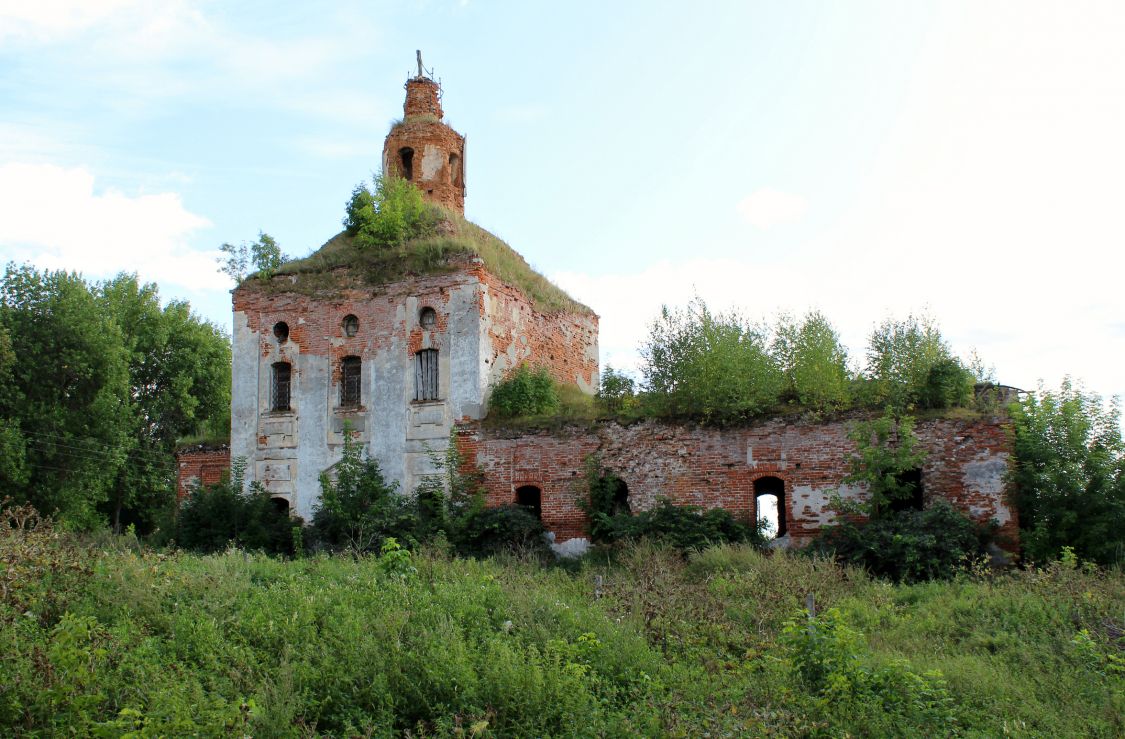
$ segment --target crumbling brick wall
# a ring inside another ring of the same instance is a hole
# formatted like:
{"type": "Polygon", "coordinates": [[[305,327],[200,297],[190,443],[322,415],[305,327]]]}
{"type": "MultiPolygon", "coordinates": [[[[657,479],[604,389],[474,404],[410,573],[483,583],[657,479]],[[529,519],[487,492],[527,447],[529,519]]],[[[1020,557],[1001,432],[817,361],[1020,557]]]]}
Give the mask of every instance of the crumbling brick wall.
{"type": "Polygon", "coordinates": [[[230,470],[230,451],[228,445],[208,445],[202,444],[181,449],[176,451],[177,469],[177,500],[183,500],[195,486],[205,486],[219,483],[230,470]]]}
{"type": "MultiPolygon", "coordinates": [[[[865,491],[843,485],[855,446],[848,436],[850,421],[815,423],[770,419],[741,428],[723,430],[649,421],[626,426],[611,422],[546,431],[511,431],[464,424],[459,430],[458,445],[467,462],[478,465],[484,474],[489,506],[513,503],[516,488],[529,484],[541,488],[543,520],[559,541],[587,535],[588,519],[576,502],[584,494],[583,463],[591,453],[626,482],[633,511],[652,509],[662,497],[675,503],[726,509],[744,521],[755,519],[754,481],[764,477],[779,477],[785,484],[784,504],[789,538],[795,545],[806,541],[835,516],[828,506],[830,494],[837,491],[845,497],[862,497],[865,491]]],[[[1010,423],[1003,416],[970,420],[946,418],[919,421],[915,430],[926,456],[921,472],[925,498],[944,498],[979,521],[997,520],[1001,535],[1014,544],[1018,536],[1015,513],[1005,498],[1004,481],[1012,451],[1010,423]]]]}
{"type": "Polygon", "coordinates": [[[487,296],[480,309],[487,323],[487,360],[492,368],[490,378],[492,383],[502,380],[511,370],[523,363],[536,367],[545,367],[557,382],[575,386],[592,395],[598,388],[598,316],[592,313],[566,312],[547,313],[537,309],[532,300],[521,291],[506,284],[485,270],[480,268],[478,274],[487,296]]]}
{"type": "Polygon", "coordinates": [[[409,492],[432,470],[430,451],[444,450],[454,421],[484,416],[490,387],[521,362],[549,367],[556,378],[592,393],[597,383],[597,316],[584,313],[543,313],[517,288],[506,285],[486,270],[481,259],[466,254],[447,264],[451,271],[405,278],[371,287],[344,269],[332,274],[278,275],[268,282],[249,279],[234,291],[234,355],[232,397],[232,453],[248,459],[247,479],[257,481],[303,516],[310,516],[320,492],[319,476],[339,461],[346,426],[379,463],[385,475],[409,492]],[[422,363],[415,356],[421,349],[436,349],[437,397],[417,397],[422,363]],[[271,372],[278,361],[290,365],[289,407],[274,411],[271,402],[271,372]],[[341,403],[342,367],[345,357],[359,358],[359,405],[341,403]],[[275,326],[286,323],[287,339],[275,337],[275,326]],[[421,319],[425,308],[433,308],[433,326],[421,319]],[[347,316],[355,316],[355,335],[347,335],[347,316]]]}

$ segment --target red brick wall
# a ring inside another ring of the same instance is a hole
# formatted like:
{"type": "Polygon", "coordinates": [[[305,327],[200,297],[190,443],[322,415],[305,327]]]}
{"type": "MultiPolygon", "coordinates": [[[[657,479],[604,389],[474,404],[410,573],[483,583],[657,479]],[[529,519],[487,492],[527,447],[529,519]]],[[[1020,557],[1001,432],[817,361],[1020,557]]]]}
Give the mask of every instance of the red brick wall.
{"type": "MultiPolygon", "coordinates": [[[[593,453],[628,484],[633,511],[650,509],[664,496],[679,504],[726,508],[743,520],[754,520],[754,481],[767,475],[784,480],[788,532],[795,541],[806,540],[831,518],[824,509],[826,491],[840,487],[855,445],[847,438],[848,422],[795,423],[774,419],[739,429],[721,430],[648,422],[625,427],[612,423],[548,432],[509,432],[466,425],[459,430],[458,444],[467,461],[482,468],[490,506],[514,502],[516,488],[524,484],[541,487],[544,524],[561,540],[584,535],[589,521],[575,502],[584,492],[582,473],[584,458],[593,453]]],[[[1016,515],[1007,508],[995,474],[1006,468],[1011,450],[1010,425],[1002,419],[970,420],[939,419],[918,422],[916,432],[927,455],[923,468],[923,486],[926,497],[944,497],[979,520],[995,517],[1002,522],[1001,535],[1017,540],[1016,515]]]]}
{"type": "Polygon", "coordinates": [[[383,157],[384,172],[401,177],[405,176],[400,163],[399,151],[406,146],[414,151],[412,169],[412,182],[423,194],[426,199],[439,204],[458,213],[464,214],[465,181],[464,138],[447,125],[434,120],[412,119],[408,117],[401,123],[395,126],[385,139],[383,157]],[[424,176],[422,163],[427,147],[433,147],[442,153],[442,167],[428,178],[424,176]],[[459,181],[455,182],[449,159],[452,153],[461,159],[461,172],[459,181]]]}
{"type": "MultiPolygon", "coordinates": [[[[477,308],[487,322],[491,352],[484,355],[490,367],[505,366],[505,372],[492,371],[493,382],[522,361],[534,366],[545,366],[559,382],[596,388],[598,366],[596,346],[599,317],[591,313],[543,313],[536,310],[531,300],[518,289],[507,285],[484,269],[479,261],[469,262],[456,272],[407,279],[377,288],[341,287],[327,294],[312,296],[296,292],[283,292],[249,281],[234,291],[233,308],[244,313],[250,328],[260,336],[261,357],[268,360],[274,350],[272,327],[281,320],[289,326],[289,339],[305,355],[329,356],[332,360],[334,381],[338,381],[340,359],[351,355],[366,360],[385,348],[397,345],[410,357],[423,346],[424,332],[414,314],[401,321],[396,312],[407,296],[417,297],[419,305],[435,308],[438,323],[430,332],[428,346],[440,349],[448,328],[450,290],[478,281],[488,287],[491,306],[487,311],[482,297],[477,308]],[[359,327],[355,337],[344,336],[343,320],[349,313],[358,317],[359,327]],[[511,352],[516,354],[515,364],[511,364],[511,352]],[[497,365],[502,354],[507,358],[497,365]]],[[[290,279],[283,276],[274,278],[275,282],[290,279]]],[[[340,274],[339,283],[344,285],[346,278],[340,274]]]]}
{"type": "Polygon", "coordinates": [[[592,393],[597,388],[598,358],[596,348],[598,333],[598,316],[592,313],[542,313],[535,308],[533,302],[519,290],[508,285],[482,269],[478,276],[488,288],[492,305],[489,314],[488,336],[492,346],[490,364],[494,366],[497,359],[504,355],[507,372],[525,361],[529,366],[546,367],[557,381],[564,384],[584,386],[592,393]],[[515,348],[517,357],[513,364],[510,348],[515,348]]]}
{"type": "MultiPolygon", "coordinates": [[[[416,314],[399,319],[397,312],[406,297],[417,297],[419,308],[427,306],[434,308],[437,315],[437,325],[431,331],[432,347],[441,348],[440,338],[448,326],[450,290],[474,281],[469,272],[454,273],[411,278],[377,288],[339,288],[330,294],[311,296],[294,292],[279,292],[248,282],[234,291],[233,308],[246,314],[249,328],[259,335],[262,357],[268,358],[273,349],[271,340],[273,327],[279,321],[287,322],[290,330],[289,340],[299,346],[302,354],[332,357],[334,376],[338,380],[340,359],[347,356],[373,357],[377,352],[397,344],[410,357],[422,346],[423,332],[416,314]],[[349,314],[357,316],[359,324],[356,336],[348,337],[344,333],[343,320],[349,314]]],[[[338,282],[346,280],[342,274],[338,282]]]]}
{"type": "Polygon", "coordinates": [[[405,83],[406,95],[404,106],[404,116],[431,115],[441,120],[443,116],[440,100],[440,86],[434,81],[424,77],[416,77],[409,80],[405,83]]]}
{"type": "Polygon", "coordinates": [[[220,482],[230,469],[230,451],[227,445],[217,447],[199,446],[179,450],[176,454],[177,464],[177,499],[181,500],[189,494],[195,485],[210,485],[220,482]]]}

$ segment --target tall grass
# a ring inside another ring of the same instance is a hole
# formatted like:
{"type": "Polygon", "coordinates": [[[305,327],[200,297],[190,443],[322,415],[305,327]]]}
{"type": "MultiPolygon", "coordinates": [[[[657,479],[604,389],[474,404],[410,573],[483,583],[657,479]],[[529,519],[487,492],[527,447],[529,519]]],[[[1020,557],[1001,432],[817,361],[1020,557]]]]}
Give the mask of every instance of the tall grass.
{"type": "Polygon", "coordinates": [[[451,558],[441,550],[351,558],[317,557],[287,562],[237,550],[206,556],[146,550],[134,541],[89,540],[84,544],[42,533],[32,540],[19,531],[0,537],[4,562],[20,560],[33,587],[4,591],[0,606],[0,725],[10,735],[204,735],[317,736],[697,736],[701,735],[866,736],[1118,736],[1125,732],[1121,660],[1125,575],[1069,565],[990,578],[967,573],[953,582],[898,587],[821,559],[731,545],[683,555],[645,543],[588,559],[565,571],[516,555],[481,561],[451,558]],[[60,561],[83,561],[80,578],[69,573],[60,561]],[[810,592],[818,615],[811,620],[802,610],[810,592]]]}

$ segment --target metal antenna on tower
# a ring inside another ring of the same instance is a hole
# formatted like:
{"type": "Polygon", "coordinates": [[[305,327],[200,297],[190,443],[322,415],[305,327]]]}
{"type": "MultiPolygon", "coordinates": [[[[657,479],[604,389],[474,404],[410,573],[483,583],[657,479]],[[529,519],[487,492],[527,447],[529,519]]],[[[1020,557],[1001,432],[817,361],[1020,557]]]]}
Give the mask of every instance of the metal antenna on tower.
{"type": "Polygon", "coordinates": [[[423,67],[421,51],[416,49],[416,55],[418,72],[417,77],[424,77],[424,67],[423,67]]]}

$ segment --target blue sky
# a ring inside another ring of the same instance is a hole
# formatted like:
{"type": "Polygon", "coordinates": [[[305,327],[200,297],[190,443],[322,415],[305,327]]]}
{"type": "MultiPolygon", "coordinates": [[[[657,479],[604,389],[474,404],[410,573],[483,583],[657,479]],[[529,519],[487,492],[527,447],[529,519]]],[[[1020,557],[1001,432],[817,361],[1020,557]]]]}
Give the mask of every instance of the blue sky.
{"type": "Polygon", "coordinates": [[[303,256],[337,232],[349,192],[376,168],[387,126],[401,114],[403,87],[418,47],[444,85],[447,121],[468,137],[466,215],[499,235],[602,316],[602,361],[626,367],[661,304],[683,305],[693,294],[759,319],[818,307],[835,321],[858,363],[874,323],[928,310],[960,354],[975,349],[1005,382],[1028,388],[1072,374],[1104,394],[1124,393],[1125,309],[1121,206],[1125,197],[1125,6],[1120,3],[980,2],[456,2],[287,3],[106,0],[0,0],[0,258],[79,270],[93,279],[132,270],[223,326],[229,324],[229,281],[213,268],[218,245],[271,233],[291,256],[303,256]]]}

